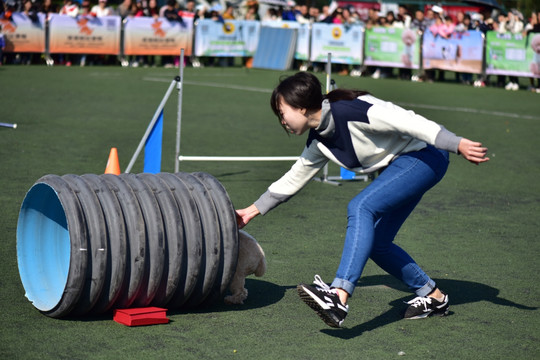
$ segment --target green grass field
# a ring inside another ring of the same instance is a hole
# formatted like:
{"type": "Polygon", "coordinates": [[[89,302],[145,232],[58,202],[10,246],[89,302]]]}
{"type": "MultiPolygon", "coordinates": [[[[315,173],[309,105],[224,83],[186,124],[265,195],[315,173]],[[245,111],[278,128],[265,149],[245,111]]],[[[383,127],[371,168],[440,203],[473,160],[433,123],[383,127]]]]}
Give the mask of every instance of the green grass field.
{"type": "MultiPolygon", "coordinates": [[[[540,359],[540,305],[539,274],[540,154],[537,147],[540,130],[540,95],[523,91],[509,92],[494,88],[476,88],[447,83],[420,83],[335,76],[338,86],[364,89],[435,120],[460,135],[483,142],[489,149],[490,162],[477,167],[453,154],[446,178],[426,195],[396,238],[451,297],[450,317],[412,321],[399,319],[412,293],[369,261],[350,305],[350,313],[342,329],[329,329],[298,297],[295,287],[300,282],[311,282],[316,273],[330,283],[337,268],[343,244],[347,202],[367,185],[363,182],[345,182],[339,187],[313,182],[288,203],[249,224],[246,230],[256,237],[267,254],[268,270],[263,278],[248,278],[249,298],[244,306],[215,305],[195,311],[170,310],[170,324],[130,328],[112,321],[112,315],[61,320],[45,317],[25,298],[17,267],[16,236],[18,213],[26,192],[43,174],[103,174],[111,146],[118,148],[121,167],[124,171],[160,101],[178,70],[161,68],[77,67],[0,67],[0,122],[18,123],[17,129],[0,128],[0,325],[0,359],[384,359],[540,359]]],[[[269,108],[269,95],[282,72],[237,68],[186,68],[184,79],[181,155],[299,155],[306,139],[286,136],[269,108]]],[[[236,208],[248,206],[291,165],[286,162],[245,163],[237,162],[181,162],[180,172],[206,171],[221,180],[236,208]]],[[[174,172],[177,101],[176,90],[165,107],[162,171],[174,172]]],[[[143,167],[141,155],[132,172],[141,172],[143,167]]],[[[331,164],[330,175],[337,175],[339,169],[331,164]]]]}

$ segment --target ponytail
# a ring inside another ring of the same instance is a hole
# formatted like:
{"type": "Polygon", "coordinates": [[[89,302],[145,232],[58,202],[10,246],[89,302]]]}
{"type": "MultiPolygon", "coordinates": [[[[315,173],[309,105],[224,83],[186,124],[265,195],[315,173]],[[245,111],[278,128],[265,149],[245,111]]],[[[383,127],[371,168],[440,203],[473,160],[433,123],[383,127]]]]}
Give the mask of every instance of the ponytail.
{"type": "Polygon", "coordinates": [[[345,89],[336,89],[323,96],[325,97],[323,98],[329,100],[330,103],[339,101],[344,100],[353,100],[360,96],[367,95],[371,94],[370,93],[366,91],[359,90],[345,89]]]}

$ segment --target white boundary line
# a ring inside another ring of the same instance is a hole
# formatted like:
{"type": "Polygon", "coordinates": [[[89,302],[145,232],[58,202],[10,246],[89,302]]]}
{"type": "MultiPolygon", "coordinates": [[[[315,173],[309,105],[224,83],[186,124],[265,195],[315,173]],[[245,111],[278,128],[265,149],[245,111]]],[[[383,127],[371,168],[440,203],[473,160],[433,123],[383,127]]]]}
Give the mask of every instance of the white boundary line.
{"type": "Polygon", "coordinates": [[[479,109],[463,108],[458,107],[442,106],[425,104],[405,103],[397,103],[395,104],[406,106],[428,109],[434,110],[449,111],[463,112],[468,113],[488,115],[504,117],[517,118],[535,120],[540,120],[540,117],[528,115],[520,115],[513,113],[500,112],[496,111],[491,111],[479,109]]]}
{"type": "MultiPolygon", "coordinates": [[[[420,108],[433,110],[448,111],[461,112],[473,114],[478,114],[519,119],[540,120],[540,117],[529,115],[522,115],[511,113],[478,109],[458,107],[445,106],[399,102],[396,102],[397,105],[403,106],[420,108]]],[[[184,84],[230,89],[246,91],[251,91],[265,93],[272,93],[273,90],[261,88],[236,85],[224,84],[209,82],[184,81],[184,84]]],[[[168,82],[171,80],[154,77],[146,77],[142,79],[147,81],[168,82]]]]}

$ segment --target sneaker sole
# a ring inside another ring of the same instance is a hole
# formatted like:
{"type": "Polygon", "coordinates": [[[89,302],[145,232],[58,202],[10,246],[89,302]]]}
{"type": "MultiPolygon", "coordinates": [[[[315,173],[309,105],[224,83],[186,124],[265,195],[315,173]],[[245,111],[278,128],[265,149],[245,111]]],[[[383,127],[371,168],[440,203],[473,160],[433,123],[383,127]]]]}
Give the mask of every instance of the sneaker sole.
{"type": "Polygon", "coordinates": [[[302,301],[317,313],[317,314],[328,326],[336,328],[341,328],[339,321],[336,321],[326,310],[322,309],[318,303],[303,289],[302,285],[298,285],[297,288],[298,293],[302,301]]]}
{"type": "Polygon", "coordinates": [[[445,308],[447,309],[441,310],[428,312],[414,317],[404,318],[407,320],[423,319],[428,317],[433,316],[443,317],[448,315],[449,313],[449,308],[445,308]]]}

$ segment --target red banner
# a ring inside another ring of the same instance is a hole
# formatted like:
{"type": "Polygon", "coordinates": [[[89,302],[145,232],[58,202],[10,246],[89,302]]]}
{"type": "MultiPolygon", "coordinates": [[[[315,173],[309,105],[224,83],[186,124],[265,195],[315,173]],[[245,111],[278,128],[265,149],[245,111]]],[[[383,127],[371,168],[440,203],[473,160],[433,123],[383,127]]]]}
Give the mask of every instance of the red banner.
{"type": "Polygon", "coordinates": [[[95,54],[108,54],[117,55],[120,51],[120,40],[121,20],[120,16],[93,17],[79,16],[75,18],[63,15],[53,14],[49,21],[49,53],[95,54]]]}
{"type": "Polygon", "coordinates": [[[130,18],[126,20],[124,28],[124,55],[176,55],[180,54],[180,49],[184,48],[184,55],[189,56],[192,52],[193,26],[193,15],[183,13],[182,22],[177,21],[171,22],[164,18],[155,19],[150,17],[140,17],[130,18]]]}
{"type": "Polygon", "coordinates": [[[37,20],[38,21],[33,21],[23,13],[13,13],[11,19],[12,20],[0,19],[0,24],[6,43],[5,52],[30,52],[41,53],[45,51],[45,14],[39,14],[37,20]]]}

